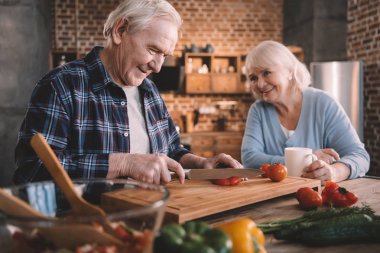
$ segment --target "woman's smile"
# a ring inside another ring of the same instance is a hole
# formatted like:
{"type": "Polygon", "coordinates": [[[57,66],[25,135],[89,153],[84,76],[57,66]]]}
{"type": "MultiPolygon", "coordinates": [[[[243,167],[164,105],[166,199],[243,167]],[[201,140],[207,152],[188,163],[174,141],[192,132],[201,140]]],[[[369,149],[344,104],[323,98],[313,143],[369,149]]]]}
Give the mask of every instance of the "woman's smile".
{"type": "Polygon", "coordinates": [[[274,90],[275,87],[273,86],[269,87],[267,87],[267,88],[263,90],[262,89],[258,90],[261,92],[259,93],[266,94],[267,94],[273,90],[274,90]]]}

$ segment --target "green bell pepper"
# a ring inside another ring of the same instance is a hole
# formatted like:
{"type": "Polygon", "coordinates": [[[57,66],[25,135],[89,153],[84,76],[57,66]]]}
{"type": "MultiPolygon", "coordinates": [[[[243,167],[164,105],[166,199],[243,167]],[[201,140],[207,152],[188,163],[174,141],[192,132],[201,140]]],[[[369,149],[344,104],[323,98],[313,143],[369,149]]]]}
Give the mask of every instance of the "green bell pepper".
{"type": "Polygon", "coordinates": [[[154,252],[157,253],[231,253],[232,247],[232,242],[226,233],[220,229],[216,228],[211,228],[206,222],[191,221],[193,222],[188,222],[182,225],[172,224],[165,225],[161,230],[159,234],[155,239],[154,246],[154,252]]]}

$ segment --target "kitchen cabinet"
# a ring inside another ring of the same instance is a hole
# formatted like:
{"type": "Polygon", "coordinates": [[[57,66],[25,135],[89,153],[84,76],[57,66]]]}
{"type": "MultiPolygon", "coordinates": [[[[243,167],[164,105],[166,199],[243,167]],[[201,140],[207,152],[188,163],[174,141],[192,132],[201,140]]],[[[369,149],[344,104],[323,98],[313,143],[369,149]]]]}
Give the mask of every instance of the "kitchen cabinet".
{"type": "Polygon", "coordinates": [[[212,157],[220,153],[225,153],[231,155],[235,159],[239,161],[241,160],[241,146],[243,134],[242,132],[195,132],[189,133],[181,134],[181,140],[185,142],[190,145],[192,153],[207,158],[212,157]]]}
{"type": "Polygon", "coordinates": [[[187,74],[186,77],[186,93],[207,93],[211,91],[211,79],[209,74],[187,74]]]}
{"type": "Polygon", "coordinates": [[[245,91],[244,85],[241,81],[241,56],[237,54],[222,54],[200,53],[185,53],[185,61],[186,79],[185,83],[186,87],[185,89],[186,93],[190,94],[203,93],[201,94],[213,93],[217,93],[221,94],[225,93],[229,94],[238,93],[244,93],[245,91]]]}

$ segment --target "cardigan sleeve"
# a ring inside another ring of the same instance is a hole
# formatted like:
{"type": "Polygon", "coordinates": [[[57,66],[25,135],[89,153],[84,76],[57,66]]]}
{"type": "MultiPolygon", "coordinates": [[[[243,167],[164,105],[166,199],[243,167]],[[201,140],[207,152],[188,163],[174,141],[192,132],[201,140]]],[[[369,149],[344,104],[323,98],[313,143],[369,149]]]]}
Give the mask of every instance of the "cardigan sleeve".
{"type": "Polygon", "coordinates": [[[369,169],[370,157],[364,147],[364,145],[360,140],[357,133],[341,105],[336,102],[333,98],[326,96],[326,101],[327,105],[325,112],[326,115],[325,120],[325,127],[326,131],[325,135],[326,147],[335,149],[337,151],[341,158],[338,162],[344,163],[348,167],[350,168],[351,172],[349,179],[351,179],[364,176],[369,169]]]}

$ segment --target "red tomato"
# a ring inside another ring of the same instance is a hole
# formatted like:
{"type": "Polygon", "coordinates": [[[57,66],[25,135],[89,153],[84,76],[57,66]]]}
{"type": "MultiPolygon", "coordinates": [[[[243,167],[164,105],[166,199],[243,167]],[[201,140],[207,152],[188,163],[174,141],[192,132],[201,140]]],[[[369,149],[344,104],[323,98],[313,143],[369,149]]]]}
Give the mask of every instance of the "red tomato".
{"type": "Polygon", "coordinates": [[[358,197],[353,193],[348,191],[344,188],[343,187],[339,187],[337,191],[333,192],[330,197],[331,202],[334,207],[346,207],[350,206],[354,204],[358,201],[358,197]]]}
{"type": "Polygon", "coordinates": [[[115,231],[118,237],[123,240],[125,241],[129,240],[132,236],[124,227],[119,225],[119,226],[116,227],[115,231]]]}
{"type": "Polygon", "coordinates": [[[309,210],[314,209],[318,207],[322,206],[322,196],[316,191],[309,187],[303,187],[298,190],[296,194],[297,199],[302,210],[309,210]]]}
{"type": "Polygon", "coordinates": [[[326,206],[330,205],[331,199],[331,195],[338,190],[339,186],[337,183],[330,181],[326,181],[324,189],[322,190],[322,194],[323,204],[327,205],[326,206]]]}
{"type": "Polygon", "coordinates": [[[225,179],[215,179],[211,180],[212,183],[217,185],[224,186],[232,186],[237,185],[241,182],[241,178],[236,176],[232,176],[232,177],[225,179]]]}
{"type": "Polygon", "coordinates": [[[271,180],[275,182],[279,182],[285,179],[287,175],[287,169],[284,165],[280,164],[272,164],[274,165],[270,165],[266,171],[266,173],[271,180]]]}
{"type": "MultiPolygon", "coordinates": [[[[264,172],[268,171],[266,170],[272,165],[268,164],[263,164],[260,166],[260,170],[264,171],[264,172]]],[[[262,175],[261,173],[261,177],[266,178],[268,177],[267,173],[263,173],[262,175]]]]}
{"type": "Polygon", "coordinates": [[[358,197],[353,193],[344,188],[339,186],[336,182],[327,181],[323,190],[322,193],[323,204],[327,206],[331,205],[335,207],[346,207],[350,206],[354,204],[358,201],[358,197]]]}

